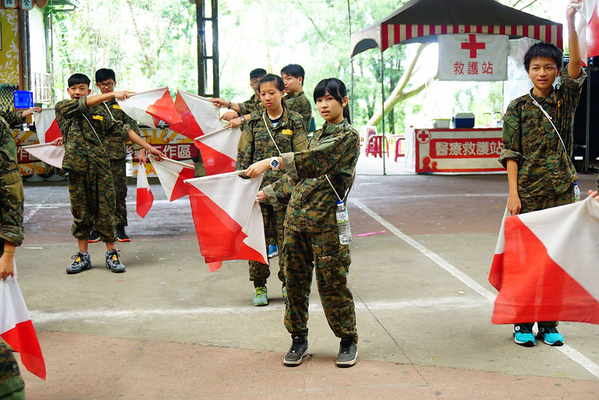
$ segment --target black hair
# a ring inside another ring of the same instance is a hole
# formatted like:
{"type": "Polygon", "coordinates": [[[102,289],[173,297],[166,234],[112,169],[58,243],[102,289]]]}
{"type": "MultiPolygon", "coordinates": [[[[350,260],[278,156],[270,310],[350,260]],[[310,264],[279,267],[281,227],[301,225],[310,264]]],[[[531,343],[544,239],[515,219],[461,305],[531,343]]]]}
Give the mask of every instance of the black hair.
{"type": "Polygon", "coordinates": [[[111,79],[116,82],[116,76],[114,70],[105,68],[100,68],[102,69],[97,70],[95,74],[95,79],[97,84],[98,83],[103,82],[109,79],[111,79]]]}
{"type": "MultiPolygon", "coordinates": [[[[340,80],[336,78],[328,78],[320,81],[316,86],[314,90],[314,101],[316,102],[317,99],[325,96],[327,92],[340,103],[343,104],[343,98],[347,97],[347,90],[345,84],[340,80]]],[[[343,115],[345,119],[347,119],[348,123],[351,123],[349,109],[347,104],[343,109],[343,115]]]]}
{"type": "Polygon", "coordinates": [[[539,42],[530,47],[526,53],[524,59],[524,65],[527,72],[529,71],[531,61],[535,58],[539,57],[544,58],[549,58],[554,60],[557,66],[557,70],[561,70],[563,63],[563,53],[559,49],[559,48],[552,44],[544,42],[539,42]]]}
{"type": "Polygon", "coordinates": [[[91,82],[88,76],[84,75],[85,74],[76,73],[69,77],[68,82],[68,87],[71,87],[75,85],[81,84],[85,84],[89,87],[91,82]]]}
{"type": "Polygon", "coordinates": [[[250,72],[250,79],[261,78],[267,75],[267,71],[265,69],[261,68],[256,68],[250,72]]]}
{"type": "Polygon", "coordinates": [[[305,77],[305,72],[302,66],[301,66],[297,64],[289,64],[281,69],[281,74],[285,73],[286,74],[291,76],[295,78],[297,78],[301,77],[302,79],[302,84],[304,83],[305,77]]]}
{"type": "Polygon", "coordinates": [[[281,92],[285,90],[285,86],[284,82],[280,76],[272,74],[267,74],[261,79],[258,85],[258,90],[260,90],[260,88],[263,83],[270,82],[275,82],[275,85],[277,89],[281,92]]]}

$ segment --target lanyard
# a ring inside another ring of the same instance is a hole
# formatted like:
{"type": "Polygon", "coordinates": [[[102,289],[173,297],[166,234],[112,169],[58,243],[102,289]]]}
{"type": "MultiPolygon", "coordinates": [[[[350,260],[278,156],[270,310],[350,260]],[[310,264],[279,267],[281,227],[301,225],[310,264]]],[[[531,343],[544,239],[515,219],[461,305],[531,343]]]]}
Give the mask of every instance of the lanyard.
{"type": "Polygon", "coordinates": [[[529,92],[529,95],[531,98],[534,104],[540,109],[551,124],[559,138],[561,143],[568,158],[570,158],[563,140],[559,132],[554,124],[552,120],[552,118],[547,112],[537,101],[529,92]]]}

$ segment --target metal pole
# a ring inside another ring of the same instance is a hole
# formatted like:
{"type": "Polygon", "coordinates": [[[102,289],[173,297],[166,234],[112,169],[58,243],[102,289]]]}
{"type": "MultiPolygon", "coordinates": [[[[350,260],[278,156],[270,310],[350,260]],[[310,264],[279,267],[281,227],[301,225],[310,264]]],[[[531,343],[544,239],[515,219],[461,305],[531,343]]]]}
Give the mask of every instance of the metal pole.
{"type": "Polygon", "coordinates": [[[204,4],[203,0],[197,0],[196,5],[197,34],[197,56],[198,78],[198,95],[205,95],[206,91],[206,74],[205,51],[205,29],[204,8],[204,4]]]}
{"type": "Polygon", "coordinates": [[[381,65],[381,106],[382,104],[381,115],[382,143],[381,144],[383,164],[383,175],[386,175],[385,152],[386,148],[385,143],[385,124],[384,120],[385,110],[385,104],[384,106],[385,100],[384,95],[385,91],[384,84],[384,63],[383,52],[381,49],[381,58],[380,56],[381,65]]]}
{"type": "Polygon", "coordinates": [[[589,67],[587,68],[588,74],[587,79],[586,77],[587,83],[586,114],[586,121],[585,144],[585,151],[583,172],[588,174],[590,163],[590,133],[591,127],[590,123],[591,103],[591,77],[593,66],[588,64],[588,58],[587,60],[587,64],[589,67]]]}
{"type": "Polygon", "coordinates": [[[211,15],[212,19],[213,37],[212,49],[213,71],[213,91],[212,93],[213,97],[220,97],[219,93],[220,91],[220,80],[219,67],[218,28],[218,0],[212,0],[212,11],[211,15]]]}

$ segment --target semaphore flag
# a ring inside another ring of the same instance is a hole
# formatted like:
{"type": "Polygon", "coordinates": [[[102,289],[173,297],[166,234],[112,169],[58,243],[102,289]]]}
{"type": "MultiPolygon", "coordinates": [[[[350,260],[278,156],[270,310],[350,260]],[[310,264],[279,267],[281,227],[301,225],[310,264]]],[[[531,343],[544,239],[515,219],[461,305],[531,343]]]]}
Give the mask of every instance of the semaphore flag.
{"type": "Polygon", "coordinates": [[[502,220],[495,251],[490,272],[489,277],[489,281],[498,291],[501,287],[501,281],[502,275],[504,254],[505,248],[505,224],[506,218],[510,216],[510,212],[508,210],[506,205],[506,207],[502,220]]]}
{"type": "Polygon", "coordinates": [[[149,155],[153,167],[159,179],[167,197],[170,202],[189,194],[188,186],[184,182],[185,180],[194,178],[195,174],[195,168],[193,164],[187,164],[164,157],[162,161],[157,161],[153,155],[149,155]]]}
{"type": "Polygon", "coordinates": [[[161,88],[133,94],[129,99],[123,100],[117,100],[123,111],[132,118],[142,124],[149,126],[157,127],[160,119],[170,125],[176,124],[182,122],[176,110],[171,96],[166,86],[161,88]]]}
{"type": "Polygon", "coordinates": [[[176,110],[182,121],[176,124],[170,125],[170,129],[191,139],[218,130],[222,125],[219,119],[219,109],[215,107],[209,99],[179,89],[174,105],[176,110]]]}
{"type": "Polygon", "coordinates": [[[138,165],[137,182],[136,213],[142,218],[144,218],[152,207],[153,201],[154,199],[148,182],[144,164],[140,162],[138,165]]]}
{"type": "Polygon", "coordinates": [[[37,376],[45,380],[46,378],[46,369],[44,360],[37,336],[16,278],[16,266],[15,269],[15,277],[9,277],[4,280],[0,279],[0,337],[8,343],[14,351],[20,353],[22,362],[26,369],[37,376]]]}
{"type": "Polygon", "coordinates": [[[61,133],[56,120],[55,112],[54,108],[49,108],[43,109],[41,113],[33,112],[36,130],[36,131],[40,144],[49,143],[58,138],[62,137],[61,133]]]}
{"type": "Polygon", "coordinates": [[[576,30],[578,37],[582,61],[586,64],[587,62],[587,58],[599,55],[599,16],[597,16],[597,0],[584,0],[579,3],[571,3],[571,6],[578,8],[578,13],[580,17],[577,23],[576,30]]]}
{"type": "Polygon", "coordinates": [[[235,170],[237,154],[238,144],[241,133],[241,129],[237,128],[236,129],[224,128],[214,132],[194,138],[194,144],[200,150],[205,170],[207,175],[212,175],[230,172],[235,170]]]}
{"type": "Polygon", "coordinates": [[[65,152],[64,145],[56,146],[49,143],[41,144],[22,146],[22,148],[35,157],[49,165],[53,166],[57,168],[62,168],[62,164],[65,152]]]}
{"type": "Polygon", "coordinates": [[[575,321],[599,324],[599,270],[596,263],[599,257],[599,203],[590,197],[583,201],[559,207],[507,217],[505,224],[505,246],[502,269],[494,271],[501,274],[499,279],[490,280],[493,285],[499,283],[499,292],[495,305],[492,322],[498,324],[509,324],[540,321],[575,321]]]}
{"type": "Polygon", "coordinates": [[[243,171],[234,172],[187,180],[193,218],[201,254],[212,272],[216,271],[221,265],[223,260],[252,260],[268,264],[266,250],[264,228],[259,204],[255,201],[263,176],[252,179],[242,178],[243,171]]]}

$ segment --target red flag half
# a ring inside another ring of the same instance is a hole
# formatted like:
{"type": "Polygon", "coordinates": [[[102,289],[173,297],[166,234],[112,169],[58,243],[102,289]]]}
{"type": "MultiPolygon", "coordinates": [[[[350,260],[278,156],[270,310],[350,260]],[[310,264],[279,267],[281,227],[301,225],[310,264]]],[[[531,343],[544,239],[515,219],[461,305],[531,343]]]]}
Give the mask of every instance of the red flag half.
{"type": "Polygon", "coordinates": [[[184,182],[185,180],[194,178],[195,173],[195,169],[194,165],[184,163],[167,158],[163,158],[163,161],[158,161],[151,155],[149,155],[153,167],[156,172],[167,197],[170,202],[189,194],[188,186],[184,182]]]}
{"type": "Polygon", "coordinates": [[[118,102],[124,112],[132,118],[142,124],[149,126],[157,127],[160,119],[170,125],[181,123],[182,121],[176,110],[167,86],[149,91],[136,93],[126,100],[118,100],[118,102]]]}
{"type": "Polygon", "coordinates": [[[208,99],[179,89],[175,102],[175,108],[180,117],[182,122],[170,126],[170,129],[191,139],[217,130],[223,125],[219,120],[219,109],[208,99]]]}
{"type": "Polygon", "coordinates": [[[49,143],[58,138],[62,137],[61,133],[56,120],[55,112],[54,108],[49,108],[47,109],[42,109],[41,113],[34,112],[34,119],[35,123],[36,131],[40,144],[49,143]]]}
{"type": "Polygon", "coordinates": [[[200,150],[205,169],[207,175],[212,175],[230,172],[235,170],[238,143],[242,132],[239,128],[233,129],[226,128],[195,138],[194,143],[200,150]]]}
{"type": "Polygon", "coordinates": [[[510,216],[510,213],[506,207],[502,220],[495,251],[492,263],[491,269],[489,277],[489,282],[499,291],[501,287],[501,281],[503,269],[503,264],[505,244],[505,224],[506,218],[510,216]]]}
{"type": "Polygon", "coordinates": [[[144,164],[140,163],[138,164],[137,179],[137,187],[136,210],[137,214],[142,218],[144,218],[152,207],[153,201],[154,199],[148,182],[144,164]]]}
{"type": "Polygon", "coordinates": [[[498,324],[509,324],[542,321],[575,321],[599,324],[599,270],[596,265],[599,254],[599,202],[588,197],[585,201],[559,207],[507,217],[505,225],[505,250],[500,282],[501,286],[495,305],[492,322],[498,324]]]}
{"type": "Polygon", "coordinates": [[[42,379],[46,379],[46,368],[39,342],[16,278],[9,277],[5,280],[0,279],[0,335],[12,348],[16,352],[20,353],[22,362],[26,369],[42,379]]]}
{"type": "Polygon", "coordinates": [[[244,179],[239,176],[240,172],[229,173],[193,179],[185,181],[189,186],[189,192],[193,218],[201,253],[207,263],[211,264],[211,270],[217,269],[223,260],[252,260],[268,264],[266,250],[263,222],[259,204],[255,200],[262,178],[250,179],[244,179]]]}

